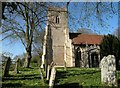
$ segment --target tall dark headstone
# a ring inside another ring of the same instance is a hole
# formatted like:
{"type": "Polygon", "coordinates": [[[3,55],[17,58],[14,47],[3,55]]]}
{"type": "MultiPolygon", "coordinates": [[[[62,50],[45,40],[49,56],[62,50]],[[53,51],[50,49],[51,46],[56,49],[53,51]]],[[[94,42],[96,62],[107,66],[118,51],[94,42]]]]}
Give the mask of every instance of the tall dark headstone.
{"type": "Polygon", "coordinates": [[[4,77],[7,77],[9,75],[9,71],[11,63],[11,61],[10,57],[9,57],[6,62],[4,69],[4,77]]]}

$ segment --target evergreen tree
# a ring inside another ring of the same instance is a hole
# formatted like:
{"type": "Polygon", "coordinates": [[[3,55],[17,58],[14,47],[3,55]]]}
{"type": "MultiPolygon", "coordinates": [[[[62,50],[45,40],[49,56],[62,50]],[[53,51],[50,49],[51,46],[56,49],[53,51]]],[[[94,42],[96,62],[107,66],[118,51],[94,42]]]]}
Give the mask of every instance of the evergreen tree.
{"type": "Polygon", "coordinates": [[[119,61],[120,63],[120,42],[118,38],[113,35],[109,34],[105,36],[104,36],[103,40],[100,46],[101,48],[100,47],[101,51],[101,57],[103,58],[105,56],[110,55],[114,55],[116,59],[116,65],[117,69],[120,68],[119,61]]]}

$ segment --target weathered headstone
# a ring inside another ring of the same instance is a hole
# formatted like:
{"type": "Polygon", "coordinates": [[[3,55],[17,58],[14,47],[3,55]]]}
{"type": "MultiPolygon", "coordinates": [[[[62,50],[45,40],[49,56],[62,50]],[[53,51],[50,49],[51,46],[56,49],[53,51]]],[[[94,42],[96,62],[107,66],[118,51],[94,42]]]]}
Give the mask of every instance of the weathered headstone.
{"type": "Polygon", "coordinates": [[[116,69],[115,56],[113,55],[108,55],[107,57],[103,57],[103,60],[102,58],[100,66],[101,68],[101,82],[110,86],[115,86],[116,84],[116,69]]]}
{"type": "Polygon", "coordinates": [[[49,88],[53,88],[56,75],[56,71],[55,66],[53,66],[51,72],[51,74],[49,84],[49,88]]]}
{"type": "Polygon", "coordinates": [[[48,65],[47,70],[47,80],[49,80],[50,74],[50,65],[48,65]]]}
{"type": "Polygon", "coordinates": [[[18,68],[19,62],[19,58],[17,58],[15,65],[15,69],[14,70],[15,74],[19,73],[18,68]]]}
{"type": "Polygon", "coordinates": [[[9,70],[11,62],[11,61],[10,57],[9,57],[6,62],[4,69],[4,77],[7,77],[9,74],[9,70]]]}
{"type": "Polygon", "coordinates": [[[50,62],[52,63],[49,65],[48,64],[47,71],[47,80],[49,80],[51,72],[52,67],[54,66],[54,62],[50,62]]]}
{"type": "Polygon", "coordinates": [[[44,77],[40,66],[39,68],[40,76],[43,83],[44,85],[44,77]]]}

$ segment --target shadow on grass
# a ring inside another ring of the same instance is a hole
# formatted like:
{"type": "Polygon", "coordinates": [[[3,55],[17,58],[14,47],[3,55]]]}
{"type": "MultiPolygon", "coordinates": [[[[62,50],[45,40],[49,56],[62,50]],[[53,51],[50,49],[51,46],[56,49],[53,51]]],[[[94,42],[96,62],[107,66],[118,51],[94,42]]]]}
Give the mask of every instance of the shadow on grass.
{"type": "Polygon", "coordinates": [[[60,73],[58,70],[56,75],[57,79],[62,78],[60,77],[64,78],[68,78],[66,77],[68,73],[69,72],[64,71],[60,71],[60,73]]]}
{"type": "Polygon", "coordinates": [[[20,83],[2,83],[2,88],[10,87],[14,88],[13,87],[15,88],[18,87],[22,87],[22,84],[20,83]]]}
{"type": "Polygon", "coordinates": [[[40,76],[38,74],[35,74],[31,75],[20,75],[16,76],[18,75],[13,76],[15,75],[10,75],[7,77],[2,77],[2,81],[7,80],[29,80],[36,79],[40,79],[40,76]]]}
{"type": "MultiPolygon", "coordinates": [[[[26,85],[26,83],[14,83],[20,81],[22,82],[24,80],[28,80],[26,82],[30,80],[34,80],[39,79],[40,80],[42,79],[38,76],[34,77],[28,77],[30,78],[26,77],[25,78],[21,77],[23,78],[19,77],[21,78],[15,77],[10,78],[12,77],[5,77],[8,79],[4,80],[2,78],[2,88],[9,88],[7,87],[12,88],[19,88],[17,87],[24,88],[30,88],[34,87],[37,88],[41,88],[41,87],[36,85],[34,86],[26,85]],[[9,81],[10,81],[10,83],[6,82],[9,81]]],[[[42,87],[44,88],[44,86],[42,87]]],[[[33,84],[34,84],[34,83],[33,82],[33,84]]]]}
{"type": "MultiPolygon", "coordinates": [[[[93,71],[95,70],[91,71],[82,70],[84,71],[80,70],[76,71],[73,69],[74,70],[61,71],[57,71],[56,75],[55,84],[56,84],[55,88],[59,87],[57,88],[61,87],[59,88],[66,88],[64,87],[71,88],[83,88],[83,86],[81,85],[78,84],[80,83],[68,83],[66,84],[67,83],[60,85],[58,85],[61,80],[60,79],[68,78],[70,76],[74,77],[75,76],[84,75],[88,74],[86,75],[92,75],[100,72],[99,70],[97,71],[93,71]]],[[[91,86],[89,87],[91,88],[91,86]]]]}
{"type": "Polygon", "coordinates": [[[2,88],[49,88],[49,86],[40,86],[42,85],[36,86],[38,85],[33,86],[27,85],[20,83],[3,83],[2,86],[2,88]]]}
{"type": "Polygon", "coordinates": [[[69,76],[78,76],[76,75],[80,76],[78,75],[84,75],[89,74],[87,75],[93,74],[91,75],[101,72],[99,71],[79,71],[75,72],[74,70],[70,70],[66,71],[57,71],[56,78],[57,79],[58,79],[57,81],[56,79],[57,83],[60,82],[58,80],[60,79],[63,78],[67,78],[69,76]],[[71,74],[71,72],[72,72],[72,73],[71,74]]]}
{"type": "Polygon", "coordinates": [[[54,88],[81,88],[83,87],[79,86],[79,83],[64,83],[66,84],[59,85],[55,85],[54,88]]]}
{"type": "Polygon", "coordinates": [[[9,88],[7,87],[11,88],[15,88],[13,87],[17,88],[19,87],[22,88],[27,88],[25,87],[29,88],[33,87],[37,88],[35,87],[40,88],[42,88],[39,86],[42,86],[40,74],[38,73],[37,73],[36,69],[38,68],[35,68],[35,72],[34,73],[34,68],[30,67],[31,68],[23,68],[19,69],[20,73],[16,74],[13,73],[15,72],[11,72],[9,76],[8,74],[8,77],[3,77],[2,75],[2,88],[9,88]],[[36,80],[37,78],[37,82],[35,82],[36,80]],[[30,81],[30,85],[28,84],[30,81]],[[38,81],[39,79],[40,81],[41,82],[38,81]],[[31,72],[28,72],[29,71],[31,72]]]}
{"type": "Polygon", "coordinates": [[[118,88],[120,88],[120,79],[117,80],[118,88]]]}
{"type": "Polygon", "coordinates": [[[22,67],[18,69],[21,71],[31,71],[31,69],[35,69],[33,67],[25,68],[22,67]]]}
{"type": "Polygon", "coordinates": [[[119,86],[117,87],[110,86],[112,87],[108,86],[87,86],[79,85],[79,83],[64,83],[66,84],[56,85],[52,88],[120,88],[119,86]]]}

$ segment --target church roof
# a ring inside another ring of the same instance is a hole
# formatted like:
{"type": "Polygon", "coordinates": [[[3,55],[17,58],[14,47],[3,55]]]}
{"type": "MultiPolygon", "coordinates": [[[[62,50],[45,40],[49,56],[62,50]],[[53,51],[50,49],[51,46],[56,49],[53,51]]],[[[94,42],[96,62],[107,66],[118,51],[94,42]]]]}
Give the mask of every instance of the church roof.
{"type": "Polygon", "coordinates": [[[70,33],[70,39],[72,39],[72,43],[77,45],[84,44],[98,44],[98,46],[101,42],[103,38],[103,36],[102,35],[92,34],[88,34],[74,33],[70,33]]]}

